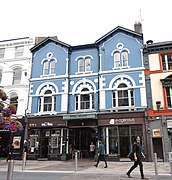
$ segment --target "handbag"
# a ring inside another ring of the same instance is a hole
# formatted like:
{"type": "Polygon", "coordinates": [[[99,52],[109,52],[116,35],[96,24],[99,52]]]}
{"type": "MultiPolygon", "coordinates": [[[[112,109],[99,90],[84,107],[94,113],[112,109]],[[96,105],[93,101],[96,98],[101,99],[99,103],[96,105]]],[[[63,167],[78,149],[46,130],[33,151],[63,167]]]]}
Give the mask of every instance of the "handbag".
{"type": "Polygon", "coordinates": [[[131,160],[134,160],[134,153],[132,152],[130,152],[127,157],[131,160]]]}

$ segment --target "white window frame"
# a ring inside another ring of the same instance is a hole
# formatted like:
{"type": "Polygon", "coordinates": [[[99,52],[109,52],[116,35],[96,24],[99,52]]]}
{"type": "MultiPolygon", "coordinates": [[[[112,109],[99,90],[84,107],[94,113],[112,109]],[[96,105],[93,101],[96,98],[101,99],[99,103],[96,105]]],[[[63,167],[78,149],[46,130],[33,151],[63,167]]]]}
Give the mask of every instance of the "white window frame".
{"type": "Polygon", "coordinates": [[[87,73],[91,72],[91,60],[94,58],[90,56],[86,56],[84,57],[79,57],[77,58],[78,64],[78,73],[87,73]]]}
{"type": "MultiPolygon", "coordinates": [[[[134,107],[135,100],[134,102],[135,99],[134,94],[134,90],[132,89],[128,89],[127,85],[125,83],[126,86],[127,87],[120,88],[116,89],[118,90],[112,91],[112,103],[113,107],[122,107],[120,108],[125,107],[134,107]],[[128,100],[128,105],[125,106],[119,105],[119,101],[118,92],[121,91],[127,91],[128,95],[128,98],[126,97],[128,100]],[[133,93],[133,97],[131,97],[131,93],[133,93]],[[133,100],[133,105],[132,102],[132,98],[133,100]],[[115,106],[114,104],[115,101],[115,106]]],[[[120,83],[123,84],[124,84],[124,83],[120,83]]],[[[119,83],[119,85],[118,88],[120,85],[119,83]]]]}
{"type": "Polygon", "coordinates": [[[44,60],[43,67],[43,75],[48,75],[49,73],[49,63],[47,59],[45,62],[44,60]]]}
{"type": "Polygon", "coordinates": [[[22,76],[22,68],[18,67],[19,68],[14,68],[13,71],[13,80],[12,84],[15,85],[20,84],[22,76]],[[16,71],[19,72],[19,71],[21,72],[16,75],[16,71]],[[17,77],[18,79],[16,79],[17,77]],[[18,77],[19,77],[20,78],[18,78],[18,77]],[[17,82],[17,83],[16,84],[16,82],[17,82]]]}
{"type": "Polygon", "coordinates": [[[94,94],[89,92],[89,90],[87,91],[81,91],[81,93],[77,95],[76,94],[75,101],[75,109],[76,111],[79,110],[77,111],[84,110],[93,110],[94,108],[94,94]],[[82,95],[88,95],[89,97],[89,108],[83,108],[81,107],[82,101],[81,102],[82,95]]]}
{"type": "Polygon", "coordinates": [[[16,47],[15,48],[15,58],[18,58],[23,57],[24,50],[24,46],[18,46],[16,47]]]}
{"type": "MultiPolygon", "coordinates": [[[[165,64],[163,67],[163,58],[161,58],[162,60],[162,69],[166,71],[171,71],[172,69],[172,65],[171,66],[169,67],[168,56],[170,55],[171,56],[171,60],[172,60],[172,54],[162,54],[161,56],[164,56],[165,60],[164,58],[165,62],[165,64]],[[165,70],[164,68],[165,65],[165,70]],[[170,68],[171,67],[171,70],[170,68]]],[[[172,64],[172,63],[171,61],[171,64],[172,64]]]]}
{"type": "Polygon", "coordinates": [[[54,112],[56,104],[55,100],[56,102],[56,98],[52,93],[52,91],[47,89],[44,94],[45,95],[39,97],[38,100],[38,113],[49,112],[54,112]],[[45,102],[45,98],[47,97],[51,98],[51,110],[45,110],[44,108],[45,102]],[[51,91],[51,94],[45,94],[47,91],[51,91]]]}

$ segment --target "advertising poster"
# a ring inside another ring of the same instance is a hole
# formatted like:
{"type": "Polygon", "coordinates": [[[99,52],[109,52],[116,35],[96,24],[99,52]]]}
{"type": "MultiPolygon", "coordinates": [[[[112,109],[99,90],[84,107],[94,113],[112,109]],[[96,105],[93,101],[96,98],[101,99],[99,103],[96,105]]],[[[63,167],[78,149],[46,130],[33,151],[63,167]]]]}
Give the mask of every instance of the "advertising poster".
{"type": "Polygon", "coordinates": [[[20,148],[21,136],[15,136],[14,135],[13,140],[14,149],[19,149],[20,148]]]}

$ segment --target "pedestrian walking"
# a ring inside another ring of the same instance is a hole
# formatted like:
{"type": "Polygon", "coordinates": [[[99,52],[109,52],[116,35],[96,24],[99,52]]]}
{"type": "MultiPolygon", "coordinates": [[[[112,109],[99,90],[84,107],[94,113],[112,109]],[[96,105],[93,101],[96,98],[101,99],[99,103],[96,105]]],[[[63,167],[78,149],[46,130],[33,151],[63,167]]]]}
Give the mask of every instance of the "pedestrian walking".
{"type": "Polygon", "coordinates": [[[97,167],[101,159],[103,162],[104,160],[105,166],[104,168],[107,168],[107,163],[104,155],[105,153],[105,149],[104,145],[100,140],[99,142],[98,155],[98,159],[96,164],[93,165],[96,167],[97,167]]]}
{"type": "Polygon", "coordinates": [[[93,159],[94,159],[95,153],[95,144],[94,146],[93,142],[91,142],[90,147],[90,158],[93,159]]]}
{"type": "Polygon", "coordinates": [[[143,168],[142,158],[145,158],[145,156],[141,150],[140,139],[140,138],[138,135],[135,139],[135,141],[133,145],[133,149],[131,150],[133,150],[134,158],[134,164],[129,170],[126,174],[130,179],[131,177],[130,175],[133,170],[139,165],[140,169],[141,179],[147,179],[144,177],[143,168]]]}
{"type": "Polygon", "coordinates": [[[12,160],[13,158],[14,145],[11,143],[9,143],[7,147],[7,157],[6,161],[8,162],[8,160],[12,160]]]}
{"type": "Polygon", "coordinates": [[[23,156],[25,152],[26,154],[26,158],[27,160],[28,149],[28,145],[27,141],[24,142],[23,151],[23,156]]]}

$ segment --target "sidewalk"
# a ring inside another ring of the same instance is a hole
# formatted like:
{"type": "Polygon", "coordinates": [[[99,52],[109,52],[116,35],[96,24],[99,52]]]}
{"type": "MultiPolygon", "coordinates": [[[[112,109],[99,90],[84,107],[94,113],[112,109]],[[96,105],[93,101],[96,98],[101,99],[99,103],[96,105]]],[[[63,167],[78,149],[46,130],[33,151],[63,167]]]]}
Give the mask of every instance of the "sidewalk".
{"type": "MultiPolygon", "coordinates": [[[[59,173],[57,172],[72,173],[76,172],[79,173],[94,173],[113,174],[120,175],[125,174],[128,169],[133,165],[133,162],[108,162],[108,168],[104,169],[104,162],[100,162],[98,167],[97,168],[93,166],[95,162],[90,160],[82,159],[83,160],[78,160],[77,172],[76,169],[76,165],[74,160],[64,161],[44,161],[28,160],[25,167],[24,171],[29,172],[54,172],[59,173]]],[[[170,171],[169,164],[166,162],[158,162],[158,175],[164,175],[171,176],[170,171]]],[[[155,175],[155,171],[154,164],[153,162],[143,162],[144,168],[144,172],[145,176],[150,176],[155,175]]],[[[14,171],[18,172],[22,171],[23,161],[15,160],[14,163],[14,171]]],[[[7,171],[8,165],[8,163],[4,160],[0,160],[0,171],[4,171],[3,172],[7,171]]],[[[139,174],[139,167],[137,167],[133,172],[132,174],[139,174]]]]}

